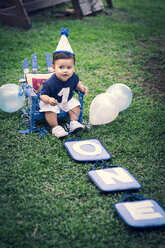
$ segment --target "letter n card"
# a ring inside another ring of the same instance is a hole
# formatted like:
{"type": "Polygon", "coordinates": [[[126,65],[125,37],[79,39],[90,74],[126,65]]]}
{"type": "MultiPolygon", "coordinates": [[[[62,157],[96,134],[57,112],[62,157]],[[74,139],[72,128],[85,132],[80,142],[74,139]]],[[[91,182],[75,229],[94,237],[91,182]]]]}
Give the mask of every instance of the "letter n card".
{"type": "Polygon", "coordinates": [[[119,191],[130,190],[134,190],[138,189],[142,187],[140,183],[131,175],[129,171],[124,168],[114,166],[116,167],[105,168],[101,169],[91,170],[87,172],[88,175],[95,184],[101,191],[106,192],[119,191]]]}

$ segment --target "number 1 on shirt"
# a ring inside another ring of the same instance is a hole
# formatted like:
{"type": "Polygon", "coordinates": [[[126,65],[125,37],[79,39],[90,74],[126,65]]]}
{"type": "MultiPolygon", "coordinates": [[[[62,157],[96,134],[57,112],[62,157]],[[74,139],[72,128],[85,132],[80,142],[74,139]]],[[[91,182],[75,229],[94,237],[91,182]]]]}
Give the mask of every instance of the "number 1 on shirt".
{"type": "Polygon", "coordinates": [[[68,101],[68,97],[70,92],[70,88],[68,86],[67,88],[63,88],[58,94],[58,96],[62,96],[62,100],[61,103],[66,103],[68,101]]]}

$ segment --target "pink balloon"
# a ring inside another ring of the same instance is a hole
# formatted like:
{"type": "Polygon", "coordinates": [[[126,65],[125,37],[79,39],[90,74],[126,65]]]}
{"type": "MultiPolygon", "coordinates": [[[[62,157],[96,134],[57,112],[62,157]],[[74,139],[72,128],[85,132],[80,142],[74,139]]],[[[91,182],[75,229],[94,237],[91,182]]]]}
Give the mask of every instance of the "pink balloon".
{"type": "Polygon", "coordinates": [[[115,120],[119,113],[119,109],[120,109],[118,101],[112,96],[106,93],[102,93],[102,94],[97,95],[93,100],[90,106],[90,117],[89,115],[90,122],[92,125],[96,125],[105,124],[112,122],[114,120],[115,120]]]}
{"type": "Polygon", "coordinates": [[[11,83],[7,84],[6,84],[0,87],[0,109],[6,112],[10,113],[14,112],[18,110],[23,106],[24,102],[25,99],[24,94],[20,95],[19,94],[21,87],[15,84],[9,84],[11,83]]]}
{"type": "Polygon", "coordinates": [[[107,89],[106,93],[110,94],[116,98],[118,100],[120,108],[120,112],[126,109],[127,108],[128,108],[132,101],[132,94],[131,90],[127,85],[118,83],[116,84],[115,84],[111,86],[107,89]]]}

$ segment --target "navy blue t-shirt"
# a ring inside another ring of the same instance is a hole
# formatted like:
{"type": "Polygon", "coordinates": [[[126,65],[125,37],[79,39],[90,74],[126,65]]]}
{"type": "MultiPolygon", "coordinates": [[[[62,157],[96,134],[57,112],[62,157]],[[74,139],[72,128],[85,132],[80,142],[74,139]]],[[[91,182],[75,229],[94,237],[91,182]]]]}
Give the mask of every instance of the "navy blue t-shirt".
{"type": "Polygon", "coordinates": [[[73,94],[76,89],[79,79],[78,75],[75,73],[74,72],[71,78],[70,78],[66,81],[62,81],[54,74],[47,80],[43,83],[43,87],[40,92],[40,95],[47,95],[54,98],[60,103],[62,102],[63,103],[69,101],[73,96],[73,94]]]}

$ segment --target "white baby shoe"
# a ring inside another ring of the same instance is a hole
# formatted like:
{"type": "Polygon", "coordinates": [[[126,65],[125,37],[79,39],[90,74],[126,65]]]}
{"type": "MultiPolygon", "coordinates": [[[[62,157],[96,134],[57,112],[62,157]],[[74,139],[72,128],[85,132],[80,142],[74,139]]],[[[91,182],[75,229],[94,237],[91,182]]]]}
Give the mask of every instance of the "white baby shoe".
{"type": "Polygon", "coordinates": [[[68,131],[67,133],[64,128],[61,126],[59,125],[55,127],[52,129],[52,135],[56,136],[57,138],[61,138],[67,136],[68,135],[68,131]]]}
{"type": "Polygon", "coordinates": [[[74,132],[75,133],[80,131],[84,129],[84,126],[82,124],[75,120],[72,120],[70,123],[70,132],[74,132]]]}

